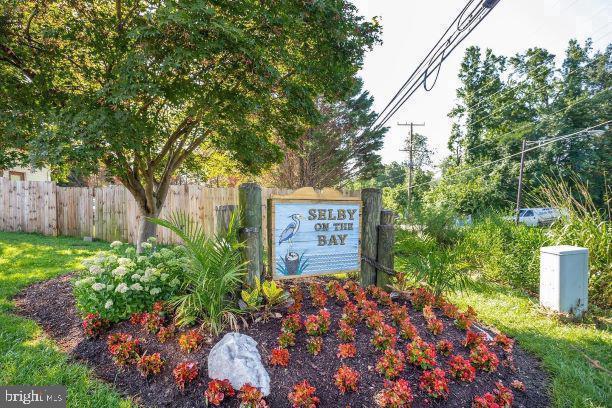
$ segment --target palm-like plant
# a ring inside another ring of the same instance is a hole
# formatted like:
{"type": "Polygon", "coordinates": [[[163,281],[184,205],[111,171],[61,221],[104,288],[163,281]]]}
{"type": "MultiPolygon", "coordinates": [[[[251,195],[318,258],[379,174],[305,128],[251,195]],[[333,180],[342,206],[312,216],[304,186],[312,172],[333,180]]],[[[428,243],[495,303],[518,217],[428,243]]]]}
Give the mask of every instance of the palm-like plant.
{"type": "Polygon", "coordinates": [[[239,242],[237,230],[237,217],[232,217],[228,230],[224,234],[213,237],[207,237],[201,224],[184,212],[174,212],[166,219],[150,219],[155,223],[170,230],[180,237],[189,255],[190,261],[185,267],[185,274],[183,278],[180,294],[175,296],[171,301],[176,311],[177,324],[181,326],[190,325],[201,319],[215,335],[219,334],[228,323],[234,329],[237,325],[237,316],[240,312],[236,302],[235,295],[246,272],[246,263],[242,261],[240,250],[242,244],[239,242]]]}

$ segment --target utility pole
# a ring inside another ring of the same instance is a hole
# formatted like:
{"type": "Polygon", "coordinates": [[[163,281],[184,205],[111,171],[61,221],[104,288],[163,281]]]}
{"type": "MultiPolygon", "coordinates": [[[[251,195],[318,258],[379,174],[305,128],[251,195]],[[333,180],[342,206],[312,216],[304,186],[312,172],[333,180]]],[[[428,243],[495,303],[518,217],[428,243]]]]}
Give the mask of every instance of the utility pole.
{"type": "Polygon", "coordinates": [[[519,220],[521,200],[522,184],[524,168],[524,163],[526,143],[526,139],[523,139],[522,144],[521,152],[520,169],[518,183],[517,199],[516,206],[516,217],[515,222],[517,226],[519,224],[519,220]]]}
{"type": "Polygon", "coordinates": [[[414,165],[413,161],[414,145],[414,134],[413,132],[414,126],[425,126],[425,123],[415,123],[411,122],[409,123],[398,123],[398,126],[410,126],[409,138],[408,149],[403,149],[400,151],[408,151],[409,155],[408,166],[407,195],[407,211],[409,211],[411,204],[412,193],[413,175],[413,171],[414,165]]]}

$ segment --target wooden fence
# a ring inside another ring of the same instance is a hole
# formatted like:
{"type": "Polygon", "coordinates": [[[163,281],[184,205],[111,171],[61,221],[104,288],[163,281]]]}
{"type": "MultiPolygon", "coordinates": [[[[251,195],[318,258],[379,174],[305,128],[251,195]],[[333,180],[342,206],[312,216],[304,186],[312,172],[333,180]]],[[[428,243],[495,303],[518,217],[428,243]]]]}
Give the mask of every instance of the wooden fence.
{"type": "MultiPolygon", "coordinates": [[[[127,189],[121,185],[114,185],[100,188],[82,187],[59,187],[51,182],[12,181],[0,178],[0,231],[11,231],[35,232],[47,235],[61,235],[79,237],[92,237],[106,241],[120,240],[135,243],[141,218],[135,201],[127,189]]],[[[180,210],[186,212],[199,221],[210,235],[216,233],[218,207],[231,204],[238,204],[238,188],[210,188],[193,184],[171,186],[163,209],[159,217],[163,218],[173,211],[180,210]]],[[[271,194],[289,194],[292,190],[268,188],[262,188],[262,200],[263,228],[267,226],[265,202],[271,194]]],[[[158,228],[157,236],[160,243],[179,243],[178,237],[163,228],[158,228]]],[[[346,195],[358,194],[358,192],[347,192],[346,195]]]]}

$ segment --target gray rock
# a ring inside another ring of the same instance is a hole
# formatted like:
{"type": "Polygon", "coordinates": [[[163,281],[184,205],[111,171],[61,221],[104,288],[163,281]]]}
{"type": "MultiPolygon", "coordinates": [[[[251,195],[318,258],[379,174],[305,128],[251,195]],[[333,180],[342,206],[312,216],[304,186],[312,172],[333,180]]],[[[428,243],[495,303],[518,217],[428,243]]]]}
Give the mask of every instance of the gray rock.
{"type": "Polygon", "coordinates": [[[212,379],[227,379],[237,391],[246,383],[260,389],[264,396],[268,396],[270,392],[270,378],[268,373],[262,364],[261,357],[257,349],[257,343],[252,337],[234,332],[226,334],[222,339],[213,346],[208,356],[208,376],[212,379]]]}

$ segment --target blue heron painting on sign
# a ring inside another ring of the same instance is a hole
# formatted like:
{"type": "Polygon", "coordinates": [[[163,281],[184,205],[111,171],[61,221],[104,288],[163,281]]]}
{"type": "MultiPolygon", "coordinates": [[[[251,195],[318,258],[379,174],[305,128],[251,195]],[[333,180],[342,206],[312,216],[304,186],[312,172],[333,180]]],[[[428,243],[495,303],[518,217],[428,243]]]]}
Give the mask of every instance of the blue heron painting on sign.
{"type": "Polygon", "coordinates": [[[303,215],[297,214],[293,214],[289,217],[294,221],[288,224],[285,228],[280,235],[279,240],[279,245],[286,241],[288,241],[291,247],[292,243],[292,238],[298,233],[300,226],[300,220],[304,219],[303,215]]]}

